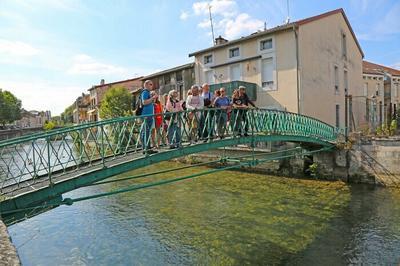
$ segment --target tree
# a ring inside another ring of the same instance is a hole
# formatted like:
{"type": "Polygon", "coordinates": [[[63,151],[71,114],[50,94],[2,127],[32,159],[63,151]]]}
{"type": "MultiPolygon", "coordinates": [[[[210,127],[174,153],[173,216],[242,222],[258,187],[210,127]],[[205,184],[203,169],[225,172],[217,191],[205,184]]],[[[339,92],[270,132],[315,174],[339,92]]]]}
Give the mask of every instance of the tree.
{"type": "Polygon", "coordinates": [[[11,92],[0,89],[0,122],[3,126],[7,123],[11,123],[17,120],[21,119],[21,100],[20,100],[14,96],[11,92]]]}
{"type": "Polygon", "coordinates": [[[132,96],[126,88],[122,87],[111,87],[105,94],[103,99],[101,103],[100,112],[100,117],[104,119],[114,118],[124,116],[132,115],[132,100],[133,100],[132,96]]]}
{"type": "Polygon", "coordinates": [[[61,112],[61,120],[66,124],[73,123],[73,116],[74,104],[72,104],[72,105],[66,108],[62,114],[61,112]]]}

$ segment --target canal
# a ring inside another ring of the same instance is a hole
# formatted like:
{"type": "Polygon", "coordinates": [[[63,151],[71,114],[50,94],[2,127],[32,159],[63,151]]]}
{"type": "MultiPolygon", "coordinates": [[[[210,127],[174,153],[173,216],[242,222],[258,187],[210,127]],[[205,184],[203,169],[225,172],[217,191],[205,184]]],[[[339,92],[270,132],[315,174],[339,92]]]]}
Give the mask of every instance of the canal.
{"type": "MultiPolygon", "coordinates": [[[[258,264],[321,265],[365,264],[396,265],[400,264],[400,191],[359,185],[350,185],[339,182],[330,182],[277,177],[233,171],[226,171],[180,182],[76,203],[71,206],[61,206],[32,218],[10,226],[9,231],[23,265],[165,265],[169,264],[190,265],[208,264],[229,265],[258,264]]],[[[95,187],[89,187],[68,193],[64,197],[78,197],[108,191],[150,179],[113,183],[95,187]]],[[[127,176],[144,171],[151,171],[180,166],[178,163],[165,162],[125,174],[127,176]]],[[[205,169],[201,167],[152,177],[153,180],[192,173],[205,169]]]]}

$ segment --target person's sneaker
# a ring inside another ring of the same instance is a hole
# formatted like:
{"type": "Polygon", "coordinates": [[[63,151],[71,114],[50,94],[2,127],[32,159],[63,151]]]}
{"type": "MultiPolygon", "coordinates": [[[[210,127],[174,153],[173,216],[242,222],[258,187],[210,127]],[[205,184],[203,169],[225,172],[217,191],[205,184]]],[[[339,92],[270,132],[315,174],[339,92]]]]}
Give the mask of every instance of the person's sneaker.
{"type": "Polygon", "coordinates": [[[250,135],[247,133],[244,134],[245,138],[246,137],[250,135]]]}
{"type": "Polygon", "coordinates": [[[175,149],[178,148],[174,145],[170,145],[169,149],[170,148],[171,149],[175,149]]]}

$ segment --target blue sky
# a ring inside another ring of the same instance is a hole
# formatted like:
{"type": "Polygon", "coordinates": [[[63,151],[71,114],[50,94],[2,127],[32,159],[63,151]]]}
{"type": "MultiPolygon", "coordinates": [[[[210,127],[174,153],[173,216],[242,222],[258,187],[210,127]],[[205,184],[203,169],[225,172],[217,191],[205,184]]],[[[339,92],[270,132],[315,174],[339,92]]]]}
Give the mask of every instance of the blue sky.
{"type": "MultiPolygon", "coordinates": [[[[202,1],[170,0],[124,1],[112,0],[0,0],[0,88],[9,90],[22,100],[23,106],[29,110],[33,109],[40,110],[50,109],[53,114],[59,114],[81,94],[104,78],[108,82],[131,78],[190,62],[188,53],[211,46],[212,41],[208,18],[208,2],[202,1]]],[[[365,59],[390,66],[400,68],[400,0],[360,0],[340,1],[290,0],[290,15],[291,21],[311,16],[342,7],[345,11],[365,53],[365,59]]],[[[216,36],[221,35],[229,39],[244,36],[262,28],[266,20],[268,28],[283,23],[287,16],[286,0],[243,1],[239,0],[211,1],[216,36]]]]}

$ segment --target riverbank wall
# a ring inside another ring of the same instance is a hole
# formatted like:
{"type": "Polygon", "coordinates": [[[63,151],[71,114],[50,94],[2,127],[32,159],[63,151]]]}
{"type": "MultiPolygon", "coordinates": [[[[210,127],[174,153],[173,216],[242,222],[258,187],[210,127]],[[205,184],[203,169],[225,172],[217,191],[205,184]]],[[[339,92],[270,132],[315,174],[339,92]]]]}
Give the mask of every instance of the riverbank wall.
{"type": "Polygon", "coordinates": [[[3,140],[19,137],[26,135],[35,133],[43,131],[43,127],[36,127],[34,128],[24,128],[14,129],[0,130],[0,141],[3,140]]]}
{"type": "MultiPolygon", "coordinates": [[[[241,167],[241,171],[248,171],[262,173],[279,176],[288,176],[298,178],[312,178],[328,180],[340,180],[351,183],[361,183],[392,187],[400,187],[400,138],[375,139],[359,140],[354,142],[346,147],[342,147],[331,151],[315,153],[311,155],[272,160],[249,167],[241,167]],[[315,167],[314,171],[310,171],[310,167],[313,163],[315,167]]],[[[219,158],[240,156],[252,154],[252,149],[246,146],[239,146],[215,150],[192,155],[178,159],[186,163],[194,163],[217,160],[219,158]]],[[[297,145],[290,142],[273,147],[272,146],[254,149],[254,154],[261,156],[272,151],[291,149],[297,145]]]]}
{"type": "Polygon", "coordinates": [[[20,262],[16,249],[12,243],[9,235],[8,232],[7,228],[4,223],[0,219],[0,265],[7,265],[14,266],[21,265],[20,262]]]}

